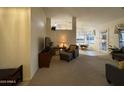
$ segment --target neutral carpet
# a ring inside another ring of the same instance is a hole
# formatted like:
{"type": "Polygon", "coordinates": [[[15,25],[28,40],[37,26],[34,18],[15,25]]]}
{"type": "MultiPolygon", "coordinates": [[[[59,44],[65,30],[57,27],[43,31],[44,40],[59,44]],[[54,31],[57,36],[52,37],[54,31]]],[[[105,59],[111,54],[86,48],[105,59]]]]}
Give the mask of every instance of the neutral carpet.
{"type": "Polygon", "coordinates": [[[63,86],[73,85],[78,86],[76,85],[85,86],[103,86],[110,85],[106,82],[105,73],[105,64],[107,63],[111,63],[112,61],[110,57],[106,55],[107,56],[102,55],[98,56],[91,56],[83,54],[80,54],[80,56],[73,60],[69,62],[63,61],[59,59],[59,56],[54,56],[52,59],[50,66],[50,68],[43,68],[39,69],[33,78],[30,82],[29,85],[38,86],[43,86],[47,85],[52,86],[52,85],[63,86]]]}

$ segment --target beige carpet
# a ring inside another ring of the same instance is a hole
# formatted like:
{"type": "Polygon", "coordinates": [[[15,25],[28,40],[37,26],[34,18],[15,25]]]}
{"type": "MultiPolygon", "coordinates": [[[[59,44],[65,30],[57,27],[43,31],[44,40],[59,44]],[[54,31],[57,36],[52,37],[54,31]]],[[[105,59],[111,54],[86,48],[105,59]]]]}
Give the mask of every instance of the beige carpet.
{"type": "Polygon", "coordinates": [[[50,68],[45,68],[39,69],[33,78],[30,82],[29,85],[37,85],[41,86],[50,85],[68,85],[80,85],[84,86],[91,85],[91,86],[96,85],[101,86],[108,85],[107,81],[106,83],[105,72],[105,65],[106,63],[110,63],[113,61],[110,58],[110,57],[102,55],[98,56],[90,56],[82,54],[79,54],[81,55],[77,58],[69,62],[59,60],[59,56],[54,56],[52,59],[50,66],[50,68]]]}

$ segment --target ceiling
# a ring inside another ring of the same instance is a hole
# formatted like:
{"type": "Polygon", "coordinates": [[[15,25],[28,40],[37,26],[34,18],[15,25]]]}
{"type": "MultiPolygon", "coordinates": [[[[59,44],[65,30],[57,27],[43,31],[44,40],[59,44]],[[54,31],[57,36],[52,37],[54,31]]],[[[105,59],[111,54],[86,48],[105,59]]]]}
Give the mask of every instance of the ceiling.
{"type": "Polygon", "coordinates": [[[71,17],[70,18],[73,16],[76,16],[77,18],[77,25],[78,23],[80,27],[83,26],[91,26],[91,25],[93,26],[106,23],[107,22],[108,22],[124,17],[124,9],[123,9],[120,7],[83,7],[79,8],[78,6],[78,8],[74,7],[76,8],[72,7],[73,8],[69,7],[68,8],[66,7],[58,7],[60,8],[56,7],[47,7],[49,8],[44,8],[45,12],[47,16],[52,18],[56,20],[64,20],[68,22],[69,23],[71,23],[70,19],[67,18],[71,17]]]}

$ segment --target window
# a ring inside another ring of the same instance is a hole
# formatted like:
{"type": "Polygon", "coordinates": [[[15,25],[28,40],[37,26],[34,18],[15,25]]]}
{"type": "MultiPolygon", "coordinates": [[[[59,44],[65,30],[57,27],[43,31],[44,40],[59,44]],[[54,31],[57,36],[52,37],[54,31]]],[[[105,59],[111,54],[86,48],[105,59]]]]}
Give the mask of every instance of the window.
{"type": "Polygon", "coordinates": [[[94,35],[92,34],[87,34],[86,38],[87,36],[87,40],[88,44],[93,44],[94,42],[94,35]]]}
{"type": "Polygon", "coordinates": [[[80,44],[83,43],[85,43],[85,33],[77,33],[77,35],[76,42],[80,44]]]}
{"type": "Polygon", "coordinates": [[[87,32],[78,32],[77,35],[76,42],[79,44],[93,44],[95,42],[94,39],[94,34],[87,32]]]}

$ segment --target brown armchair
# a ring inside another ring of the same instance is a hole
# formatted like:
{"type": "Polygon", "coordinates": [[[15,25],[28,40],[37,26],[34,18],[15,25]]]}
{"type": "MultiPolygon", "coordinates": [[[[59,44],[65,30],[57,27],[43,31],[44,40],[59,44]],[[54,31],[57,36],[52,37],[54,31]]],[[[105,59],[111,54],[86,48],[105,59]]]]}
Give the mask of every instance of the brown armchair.
{"type": "Polygon", "coordinates": [[[68,49],[63,49],[60,53],[60,59],[63,60],[69,61],[77,57],[78,55],[79,57],[79,49],[77,45],[70,45],[68,49]]]}
{"type": "Polygon", "coordinates": [[[65,52],[68,52],[73,54],[73,58],[75,58],[79,56],[79,47],[76,45],[71,44],[68,49],[65,50],[65,52]]]}

